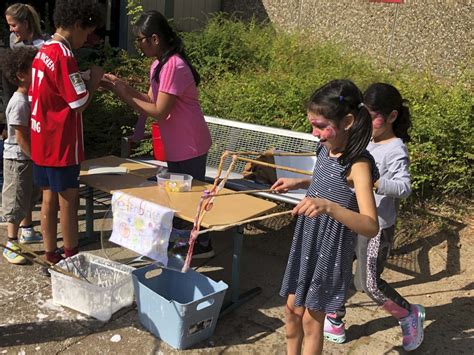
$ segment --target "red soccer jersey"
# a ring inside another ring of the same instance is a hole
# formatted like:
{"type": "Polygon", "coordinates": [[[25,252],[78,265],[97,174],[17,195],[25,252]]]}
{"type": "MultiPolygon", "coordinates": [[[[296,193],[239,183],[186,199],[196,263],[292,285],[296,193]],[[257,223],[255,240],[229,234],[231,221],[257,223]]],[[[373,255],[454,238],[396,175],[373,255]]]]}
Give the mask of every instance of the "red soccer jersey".
{"type": "Polygon", "coordinates": [[[79,72],[77,63],[71,50],[62,43],[55,41],[49,41],[44,44],[37,54],[32,64],[32,82],[30,88],[30,95],[32,112],[31,119],[31,158],[36,164],[41,166],[60,167],[80,164],[84,157],[82,118],[82,114],[76,113],[74,109],[80,107],[87,101],[89,94],[79,72]]]}

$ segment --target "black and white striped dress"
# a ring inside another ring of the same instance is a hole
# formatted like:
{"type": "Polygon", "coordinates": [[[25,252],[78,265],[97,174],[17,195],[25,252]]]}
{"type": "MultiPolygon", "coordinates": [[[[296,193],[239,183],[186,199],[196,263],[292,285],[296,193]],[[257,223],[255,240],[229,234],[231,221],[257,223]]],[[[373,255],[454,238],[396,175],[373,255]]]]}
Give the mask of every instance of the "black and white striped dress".
{"type": "MultiPolygon", "coordinates": [[[[281,288],[280,295],[285,297],[291,294],[295,294],[295,302],[294,306],[323,311],[327,313],[333,313],[343,304],[352,276],[352,265],[357,235],[344,225],[325,214],[313,218],[299,216],[297,222],[286,269],[281,288]]],[[[311,183],[307,193],[307,197],[317,197],[326,199],[336,202],[340,205],[354,211],[358,211],[358,207],[355,192],[346,184],[345,173],[350,167],[341,165],[336,158],[329,157],[327,148],[319,145],[317,159],[311,183]]],[[[362,154],[372,161],[372,174],[374,181],[378,178],[378,172],[372,157],[367,151],[362,154]]]]}

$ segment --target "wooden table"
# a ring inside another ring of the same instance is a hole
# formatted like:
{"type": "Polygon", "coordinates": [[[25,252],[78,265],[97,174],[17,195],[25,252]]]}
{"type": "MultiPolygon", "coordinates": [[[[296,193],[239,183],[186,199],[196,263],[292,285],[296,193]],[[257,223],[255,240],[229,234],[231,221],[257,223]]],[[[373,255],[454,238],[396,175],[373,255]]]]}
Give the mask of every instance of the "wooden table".
{"type": "MultiPolygon", "coordinates": [[[[86,161],[81,164],[81,182],[89,188],[86,195],[86,236],[91,236],[93,232],[93,189],[111,193],[119,190],[129,195],[173,209],[177,217],[192,222],[196,214],[198,203],[205,189],[209,189],[212,185],[197,180],[193,180],[192,192],[167,192],[157,186],[156,182],[148,181],[147,178],[156,175],[157,167],[128,159],[119,158],[114,156],[109,156],[86,161]],[[121,175],[87,175],[87,169],[92,166],[125,166],[129,169],[129,173],[121,175]]],[[[215,198],[213,209],[206,213],[201,226],[205,228],[222,225],[234,224],[269,212],[275,207],[276,203],[245,194],[229,195],[215,198]]],[[[232,279],[229,289],[231,296],[231,303],[224,305],[222,314],[227,313],[261,292],[259,286],[240,295],[240,268],[243,240],[243,227],[231,228],[233,239],[232,279]]],[[[221,193],[231,192],[231,190],[223,189],[221,193]]]]}

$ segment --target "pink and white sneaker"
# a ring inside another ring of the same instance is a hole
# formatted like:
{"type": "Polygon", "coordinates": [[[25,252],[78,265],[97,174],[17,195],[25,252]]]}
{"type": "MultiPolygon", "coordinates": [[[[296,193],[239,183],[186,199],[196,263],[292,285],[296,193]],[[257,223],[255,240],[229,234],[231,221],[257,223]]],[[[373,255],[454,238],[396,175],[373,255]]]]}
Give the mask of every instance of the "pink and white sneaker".
{"type": "Polygon", "coordinates": [[[411,313],[407,317],[400,319],[399,323],[400,323],[402,329],[403,337],[403,347],[405,351],[412,351],[418,348],[422,344],[424,337],[423,324],[425,317],[425,310],[423,306],[414,304],[411,307],[411,313]]]}
{"type": "Polygon", "coordinates": [[[346,338],[345,331],[345,323],[343,322],[339,323],[335,323],[328,319],[328,316],[325,317],[324,328],[324,338],[332,342],[338,343],[342,343],[345,342],[346,338]]]}

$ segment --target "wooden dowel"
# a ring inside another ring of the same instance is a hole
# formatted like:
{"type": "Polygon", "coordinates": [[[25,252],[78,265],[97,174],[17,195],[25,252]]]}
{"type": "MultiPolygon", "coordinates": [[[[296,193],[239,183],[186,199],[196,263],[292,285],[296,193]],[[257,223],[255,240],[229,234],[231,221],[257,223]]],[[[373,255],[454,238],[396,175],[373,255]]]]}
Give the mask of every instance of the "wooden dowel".
{"type": "MultiPolygon", "coordinates": [[[[40,256],[33,251],[27,247],[14,242],[12,242],[13,245],[19,249],[24,257],[26,258],[25,254],[29,254],[33,256],[36,261],[36,263],[46,267],[50,267],[53,264],[40,256]]],[[[12,251],[11,249],[8,250],[12,251]]]]}
{"type": "MultiPolygon", "coordinates": [[[[12,249],[3,244],[0,244],[0,247],[10,251],[23,257],[29,261],[40,265],[46,267],[50,268],[57,272],[65,275],[79,280],[84,281],[84,279],[81,278],[72,273],[69,272],[63,269],[58,267],[52,263],[44,259],[40,256],[37,254],[33,252],[24,253],[20,251],[12,249]],[[31,254],[30,253],[36,256],[33,258],[27,254],[31,254]]],[[[87,279],[86,281],[90,283],[87,279]]]]}
{"type": "Polygon", "coordinates": [[[259,221],[271,218],[289,214],[293,211],[292,210],[288,210],[288,211],[279,212],[267,215],[249,219],[232,224],[224,225],[218,225],[198,232],[198,236],[199,235],[210,232],[219,231],[223,231],[233,227],[257,221],[259,221]]]}
{"type": "Polygon", "coordinates": [[[252,194],[262,192],[275,193],[276,195],[276,191],[272,189],[260,189],[262,190],[257,189],[255,190],[237,191],[226,193],[221,193],[214,195],[209,195],[203,198],[219,197],[224,196],[225,196],[241,194],[252,194]]]}
{"type": "MultiPolygon", "coordinates": [[[[268,155],[271,156],[316,156],[316,152],[301,152],[297,153],[289,152],[268,152],[268,155]]],[[[240,151],[234,152],[228,151],[228,154],[233,155],[265,155],[266,152],[262,152],[262,151],[258,152],[254,151],[240,151]]]]}
{"type": "Polygon", "coordinates": [[[45,264],[45,266],[49,266],[54,265],[54,264],[43,258],[34,251],[25,245],[12,242],[12,244],[18,248],[23,252],[25,252],[32,255],[39,260],[45,264]]]}
{"type": "Polygon", "coordinates": [[[288,167],[269,163],[264,162],[253,159],[237,156],[237,159],[240,160],[257,164],[257,165],[261,165],[271,167],[296,173],[300,174],[309,175],[311,176],[313,173],[309,171],[302,170],[288,167]]]}

